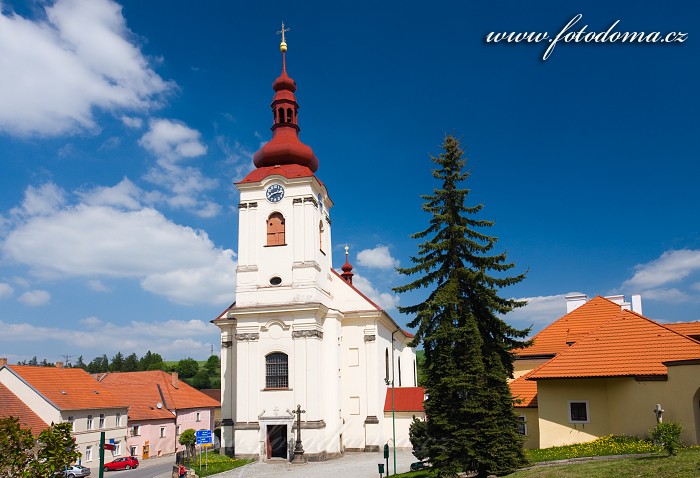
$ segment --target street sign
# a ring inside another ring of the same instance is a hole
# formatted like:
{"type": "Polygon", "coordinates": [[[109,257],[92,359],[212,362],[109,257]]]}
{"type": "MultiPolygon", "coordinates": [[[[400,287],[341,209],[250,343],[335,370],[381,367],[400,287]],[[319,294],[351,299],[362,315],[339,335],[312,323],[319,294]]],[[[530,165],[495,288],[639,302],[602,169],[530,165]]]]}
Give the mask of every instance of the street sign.
{"type": "Polygon", "coordinates": [[[196,444],[201,445],[205,444],[209,444],[213,443],[213,440],[211,436],[203,437],[205,436],[201,437],[196,437],[196,444]]]}
{"type": "Polygon", "coordinates": [[[201,429],[203,430],[198,430],[195,432],[195,436],[198,437],[210,437],[212,436],[212,432],[211,430],[207,430],[201,429]]]}
{"type": "Polygon", "coordinates": [[[115,450],[115,448],[116,448],[114,444],[105,443],[103,446],[103,449],[106,450],[115,450]]]}

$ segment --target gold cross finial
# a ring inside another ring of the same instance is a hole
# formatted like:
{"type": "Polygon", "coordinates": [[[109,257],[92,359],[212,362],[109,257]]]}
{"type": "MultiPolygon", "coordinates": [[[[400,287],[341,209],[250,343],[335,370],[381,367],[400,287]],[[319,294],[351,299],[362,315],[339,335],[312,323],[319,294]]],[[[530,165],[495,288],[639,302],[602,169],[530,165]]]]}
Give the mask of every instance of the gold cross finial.
{"type": "Polygon", "coordinates": [[[281,30],[276,32],[277,34],[281,34],[282,38],[281,40],[280,49],[282,52],[286,52],[287,48],[287,45],[285,39],[285,32],[291,31],[290,30],[290,28],[285,28],[284,22],[282,22],[281,30]]]}
{"type": "Polygon", "coordinates": [[[348,255],[349,247],[346,243],[345,248],[346,257],[348,255]]]}

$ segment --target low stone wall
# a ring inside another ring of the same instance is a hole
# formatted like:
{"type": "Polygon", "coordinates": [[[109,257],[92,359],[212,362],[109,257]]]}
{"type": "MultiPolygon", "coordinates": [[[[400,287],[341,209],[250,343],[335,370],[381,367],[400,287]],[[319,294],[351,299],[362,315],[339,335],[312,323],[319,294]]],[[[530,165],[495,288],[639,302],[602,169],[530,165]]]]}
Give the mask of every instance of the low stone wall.
{"type": "MultiPolygon", "coordinates": [[[[200,478],[196,474],[194,470],[189,468],[186,468],[187,472],[185,476],[187,477],[185,478],[200,478]]],[[[178,472],[179,468],[179,465],[173,465],[172,474],[172,478],[179,478],[178,472]]]]}

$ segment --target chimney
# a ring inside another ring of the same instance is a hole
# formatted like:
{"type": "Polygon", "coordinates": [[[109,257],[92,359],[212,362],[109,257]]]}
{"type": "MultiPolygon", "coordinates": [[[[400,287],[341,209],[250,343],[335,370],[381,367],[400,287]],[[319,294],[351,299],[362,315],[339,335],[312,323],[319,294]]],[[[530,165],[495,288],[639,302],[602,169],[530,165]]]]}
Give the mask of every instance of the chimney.
{"type": "Polygon", "coordinates": [[[179,388],[179,383],[178,372],[172,372],[172,386],[175,388],[179,388]]]}
{"type": "Polygon", "coordinates": [[[3,357],[1,358],[0,359],[0,367],[5,366],[3,365],[7,365],[7,358],[3,357]]]}
{"type": "Polygon", "coordinates": [[[64,364],[64,363],[60,361],[56,361],[58,362],[55,362],[55,367],[58,368],[63,368],[64,364]]]}
{"type": "Polygon", "coordinates": [[[633,311],[641,315],[643,315],[642,310],[642,302],[641,295],[637,294],[635,294],[631,296],[632,307],[632,311],[633,311]]]}
{"type": "Polygon", "coordinates": [[[585,304],[587,300],[587,295],[583,294],[570,294],[565,296],[567,303],[567,313],[569,313],[581,306],[585,304]]]}

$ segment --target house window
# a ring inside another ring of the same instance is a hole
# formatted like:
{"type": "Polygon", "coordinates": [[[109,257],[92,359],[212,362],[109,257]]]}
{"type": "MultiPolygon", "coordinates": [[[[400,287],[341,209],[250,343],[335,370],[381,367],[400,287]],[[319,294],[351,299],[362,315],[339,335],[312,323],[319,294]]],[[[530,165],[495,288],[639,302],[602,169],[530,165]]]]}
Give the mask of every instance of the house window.
{"type": "Polygon", "coordinates": [[[178,437],[181,433],[181,425],[177,425],[176,428],[176,435],[178,435],[178,437]]]}
{"type": "Polygon", "coordinates": [[[196,421],[199,422],[201,421],[201,412],[196,412],[196,421]]]}
{"type": "Polygon", "coordinates": [[[116,413],[116,425],[117,427],[121,426],[121,413],[116,413]]]}
{"type": "Polygon", "coordinates": [[[88,415],[87,418],[87,430],[92,430],[93,426],[93,415],[88,415]]]}
{"type": "Polygon", "coordinates": [[[523,415],[516,417],[517,421],[517,432],[522,435],[527,435],[527,428],[526,417],[523,415]]]}
{"type": "Polygon", "coordinates": [[[288,388],[288,357],[285,353],[275,352],[266,356],[266,388],[270,389],[279,388],[288,388]]]}
{"type": "Polygon", "coordinates": [[[166,427],[162,426],[160,428],[160,438],[162,438],[166,437],[166,427]]]}
{"type": "Polygon", "coordinates": [[[130,448],[130,456],[137,456],[138,447],[136,445],[132,445],[130,448]]]}
{"type": "Polygon", "coordinates": [[[589,418],[588,401],[569,401],[569,418],[570,422],[575,423],[585,423],[589,422],[589,418]]]}
{"type": "Polygon", "coordinates": [[[120,456],[121,454],[121,442],[119,441],[115,441],[114,444],[115,448],[113,451],[113,455],[116,456],[120,456]]]}
{"type": "Polygon", "coordinates": [[[75,418],[74,416],[68,416],[67,418],[67,422],[71,424],[71,429],[75,430],[74,424],[75,418]]]}
{"type": "Polygon", "coordinates": [[[132,426],[131,435],[132,436],[140,436],[140,426],[138,425],[134,425],[136,426],[132,426]]]}
{"type": "Polygon", "coordinates": [[[105,424],[105,416],[104,414],[100,414],[99,419],[99,429],[104,428],[105,424]]]}
{"type": "Polygon", "coordinates": [[[87,462],[92,461],[92,449],[93,449],[92,445],[86,447],[85,457],[85,461],[87,462]]]}
{"type": "Polygon", "coordinates": [[[285,221],[284,216],[280,213],[276,212],[271,214],[267,220],[267,246],[274,246],[285,245],[285,221]]]}

